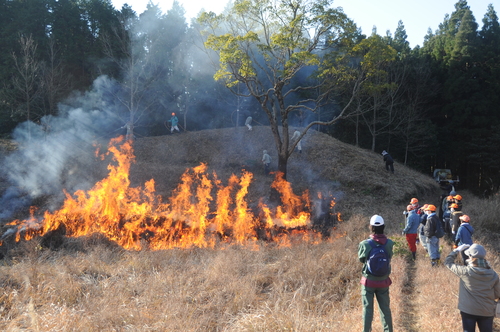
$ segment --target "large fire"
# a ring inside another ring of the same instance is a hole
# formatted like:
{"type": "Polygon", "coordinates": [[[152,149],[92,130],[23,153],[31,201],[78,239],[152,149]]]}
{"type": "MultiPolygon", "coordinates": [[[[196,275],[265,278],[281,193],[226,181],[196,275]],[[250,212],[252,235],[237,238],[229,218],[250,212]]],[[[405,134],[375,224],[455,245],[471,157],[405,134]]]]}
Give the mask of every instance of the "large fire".
{"type": "Polygon", "coordinates": [[[155,183],[153,179],[145,183],[144,187],[131,188],[129,178],[130,167],[135,158],[131,144],[122,137],[111,140],[106,154],[111,154],[113,160],[116,165],[108,165],[109,175],[87,191],[80,190],[71,195],[65,191],[66,198],[62,207],[54,212],[46,211],[41,217],[36,217],[34,208],[29,219],[12,221],[9,225],[16,227],[16,241],[29,240],[36,236],[42,236],[63,227],[67,237],[76,237],[99,233],[126,249],[139,250],[146,247],[153,250],[194,247],[211,248],[220,245],[233,244],[257,246],[259,240],[263,240],[285,246],[289,245],[295,240],[306,241],[315,243],[321,241],[321,234],[313,230],[310,213],[311,207],[307,191],[301,197],[294,194],[290,185],[279,173],[271,186],[280,194],[282,204],[273,209],[261,201],[258,206],[259,211],[254,213],[249,207],[247,200],[248,189],[253,177],[252,173],[243,170],[240,177],[233,174],[224,186],[215,173],[211,175],[207,173],[207,165],[203,164],[188,170],[182,175],[180,183],[166,203],[162,202],[161,196],[155,194],[155,183]]]}

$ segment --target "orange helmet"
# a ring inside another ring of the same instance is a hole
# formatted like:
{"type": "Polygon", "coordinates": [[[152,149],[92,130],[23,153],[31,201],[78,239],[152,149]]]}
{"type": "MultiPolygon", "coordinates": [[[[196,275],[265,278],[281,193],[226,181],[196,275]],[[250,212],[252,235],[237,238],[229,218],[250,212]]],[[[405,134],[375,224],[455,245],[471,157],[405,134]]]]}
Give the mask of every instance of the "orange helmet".
{"type": "Polygon", "coordinates": [[[175,116],[175,113],[174,112],[170,115],[175,116]]]}
{"type": "Polygon", "coordinates": [[[423,210],[427,210],[426,211],[428,210],[433,212],[436,211],[436,207],[434,205],[430,204],[423,210]]]}
{"type": "Polygon", "coordinates": [[[410,202],[412,204],[418,203],[418,199],[416,198],[412,198],[410,202]]]}
{"type": "Polygon", "coordinates": [[[456,208],[454,209],[458,208],[458,204],[454,203],[453,202],[450,206],[450,208],[456,208]]]}
{"type": "Polygon", "coordinates": [[[452,196],[447,196],[447,200],[451,200],[455,197],[452,196]]]}
{"type": "Polygon", "coordinates": [[[470,222],[470,217],[467,215],[463,215],[458,218],[464,222],[468,222],[466,223],[470,222]]]}
{"type": "Polygon", "coordinates": [[[415,207],[414,206],[410,204],[411,205],[407,205],[407,211],[411,211],[415,209],[415,207]]]}
{"type": "Polygon", "coordinates": [[[462,200],[462,196],[461,195],[457,195],[452,198],[459,200],[462,200]]]}

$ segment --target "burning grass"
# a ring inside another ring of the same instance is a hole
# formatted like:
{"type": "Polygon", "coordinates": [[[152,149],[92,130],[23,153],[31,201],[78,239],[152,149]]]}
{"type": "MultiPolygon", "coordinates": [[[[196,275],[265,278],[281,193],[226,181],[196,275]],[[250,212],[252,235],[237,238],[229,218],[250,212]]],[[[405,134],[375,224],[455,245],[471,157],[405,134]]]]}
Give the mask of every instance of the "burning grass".
{"type": "MultiPolygon", "coordinates": [[[[102,235],[126,249],[142,250],[145,244],[148,249],[155,250],[190,247],[211,248],[232,244],[257,246],[257,240],[263,240],[287,246],[296,238],[301,242],[309,242],[316,243],[321,241],[321,233],[314,231],[311,213],[311,205],[307,190],[301,197],[294,194],[289,182],[283,179],[283,174],[277,173],[271,187],[279,198],[280,205],[272,207],[260,200],[257,213],[252,212],[246,198],[253,174],[243,169],[240,178],[232,173],[227,185],[222,184],[215,171],[211,177],[207,170],[207,165],[203,164],[188,170],[182,175],[181,182],[174,191],[173,195],[164,203],[161,196],[155,194],[155,180],[148,180],[143,187],[131,187],[129,177],[130,166],[135,161],[131,142],[125,142],[122,137],[111,141],[107,154],[112,154],[112,158],[115,163],[108,166],[109,175],[87,191],[79,190],[72,195],[67,193],[63,206],[55,212],[46,211],[40,216],[35,215],[36,209],[32,209],[31,217],[25,220],[16,220],[8,224],[11,228],[2,236],[3,240],[15,232],[15,241],[30,240],[37,236],[46,236],[57,232],[69,237],[86,236],[97,233],[102,235]]],[[[330,216],[333,204],[322,213],[330,216]]]]}

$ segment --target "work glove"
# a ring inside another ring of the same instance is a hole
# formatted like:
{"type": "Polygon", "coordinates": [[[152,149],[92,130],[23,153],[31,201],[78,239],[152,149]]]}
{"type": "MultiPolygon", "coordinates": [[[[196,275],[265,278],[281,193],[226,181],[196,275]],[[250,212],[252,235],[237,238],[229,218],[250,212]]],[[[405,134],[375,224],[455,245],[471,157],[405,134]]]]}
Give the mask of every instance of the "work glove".
{"type": "Polygon", "coordinates": [[[402,235],[405,235],[406,234],[403,230],[402,233],[402,235]]]}
{"type": "Polygon", "coordinates": [[[455,235],[457,233],[454,231],[452,231],[452,234],[455,235]]]}
{"type": "Polygon", "coordinates": [[[470,245],[468,244],[463,244],[459,246],[455,249],[454,248],[454,252],[460,252],[470,247],[470,245]]]}

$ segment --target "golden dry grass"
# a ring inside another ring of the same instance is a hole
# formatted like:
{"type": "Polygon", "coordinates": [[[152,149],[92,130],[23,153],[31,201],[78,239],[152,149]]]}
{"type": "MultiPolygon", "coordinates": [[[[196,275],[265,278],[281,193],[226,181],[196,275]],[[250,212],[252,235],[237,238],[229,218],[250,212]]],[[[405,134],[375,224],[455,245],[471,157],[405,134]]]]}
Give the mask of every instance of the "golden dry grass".
{"type": "MultiPolygon", "coordinates": [[[[457,301],[458,279],[444,267],[432,268],[423,248],[419,246],[416,263],[410,262],[405,239],[400,234],[403,224],[402,212],[410,197],[417,196],[423,202],[437,204],[438,191],[431,178],[396,164],[396,175],[386,174],[379,154],[348,146],[319,133],[312,133],[305,137],[303,154],[291,157],[289,179],[296,188],[321,187],[322,182],[339,181],[343,195],[337,207],[346,217],[329,240],[316,245],[300,244],[287,248],[279,248],[263,244],[258,248],[232,246],[223,250],[195,249],[156,251],[126,251],[96,238],[80,239],[58,251],[43,249],[36,240],[23,243],[5,257],[0,268],[0,331],[290,331],[305,332],[328,331],[361,331],[360,264],[357,259],[357,244],[368,236],[367,220],[374,213],[382,214],[387,222],[387,233],[396,243],[392,274],[391,301],[395,331],[457,331],[461,329],[457,301]]],[[[272,144],[272,138],[258,128],[243,135],[258,133],[260,141],[251,141],[252,148],[227,143],[237,129],[220,130],[210,137],[208,147],[194,144],[189,153],[184,150],[184,144],[207,141],[202,132],[139,140],[136,145],[137,162],[132,171],[133,182],[140,183],[155,178],[161,194],[167,194],[185,168],[205,161],[225,180],[225,175],[241,170],[241,160],[260,159],[260,150],[272,144]],[[223,159],[213,151],[228,153],[223,159]]],[[[500,199],[496,196],[488,200],[481,200],[468,193],[461,193],[464,197],[464,209],[470,216],[477,231],[475,240],[488,247],[490,263],[500,272],[498,233],[492,232],[499,214],[500,199]]],[[[249,162],[256,174],[251,200],[264,195],[268,179],[257,174],[260,168],[249,162]]],[[[373,331],[382,331],[376,308],[373,331]]],[[[450,245],[442,243],[443,259],[450,249],[450,245]]],[[[500,331],[497,319],[495,331],[500,331]]]]}

